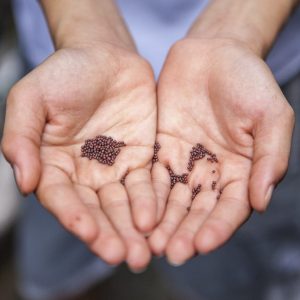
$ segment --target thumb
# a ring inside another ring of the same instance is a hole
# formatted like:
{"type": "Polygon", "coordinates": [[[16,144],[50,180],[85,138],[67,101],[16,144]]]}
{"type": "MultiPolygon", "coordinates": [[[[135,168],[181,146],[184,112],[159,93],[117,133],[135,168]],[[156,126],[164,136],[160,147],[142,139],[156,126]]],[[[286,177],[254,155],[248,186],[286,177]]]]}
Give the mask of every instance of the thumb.
{"type": "Polygon", "coordinates": [[[12,166],[14,170],[16,181],[21,193],[26,194],[33,192],[36,188],[39,180],[41,170],[40,161],[40,149],[41,137],[45,122],[45,113],[39,98],[31,89],[17,85],[10,92],[7,101],[5,123],[1,148],[4,155],[12,166]]]}
{"type": "Polygon", "coordinates": [[[276,118],[270,114],[259,122],[254,133],[254,150],[253,165],[250,178],[249,189],[250,202],[254,209],[261,212],[266,209],[270,201],[274,188],[284,176],[287,170],[290,152],[292,135],[294,126],[294,113],[292,109],[286,102],[283,108],[276,118]]]}

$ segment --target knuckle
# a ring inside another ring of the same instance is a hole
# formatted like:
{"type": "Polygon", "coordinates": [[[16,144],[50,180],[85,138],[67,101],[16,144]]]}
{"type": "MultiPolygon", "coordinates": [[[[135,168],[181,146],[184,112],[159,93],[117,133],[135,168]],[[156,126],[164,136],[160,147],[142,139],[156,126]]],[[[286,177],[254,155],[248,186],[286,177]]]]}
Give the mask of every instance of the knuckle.
{"type": "Polygon", "coordinates": [[[153,186],[154,186],[158,189],[157,190],[169,191],[170,189],[170,184],[169,179],[166,183],[166,181],[159,180],[155,178],[152,178],[152,182],[153,186]]]}
{"type": "Polygon", "coordinates": [[[174,220],[166,220],[166,219],[162,221],[160,226],[159,229],[160,229],[162,233],[167,234],[171,234],[169,233],[173,232],[174,228],[175,228],[178,226],[178,222],[174,220]]]}
{"type": "Polygon", "coordinates": [[[83,202],[87,209],[91,211],[95,211],[99,210],[99,205],[98,203],[94,203],[87,201],[83,201],[83,202]]]}
{"type": "Polygon", "coordinates": [[[210,209],[203,207],[194,207],[193,209],[193,206],[189,213],[190,215],[201,216],[205,216],[210,215],[208,214],[212,211],[210,209]]]}
{"type": "Polygon", "coordinates": [[[225,202],[232,207],[234,207],[242,213],[243,212],[247,212],[247,213],[251,211],[251,207],[250,203],[247,198],[229,197],[225,197],[221,200],[224,202],[225,202]]]}
{"type": "Polygon", "coordinates": [[[150,182],[143,179],[134,180],[130,180],[130,178],[128,178],[127,181],[127,187],[132,189],[136,188],[140,186],[144,186],[151,185],[148,183],[150,182]]]}
{"type": "Polygon", "coordinates": [[[102,203],[103,209],[108,210],[113,210],[123,208],[125,205],[126,207],[127,201],[124,199],[125,200],[121,199],[113,199],[115,200],[105,201],[102,203]]]}
{"type": "Polygon", "coordinates": [[[189,242],[191,238],[195,235],[196,231],[195,229],[189,226],[182,226],[178,231],[177,238],[183,242],[189,242]]]}
{"type": "Polygon", "coordinates": [[[189,200],[187,201],[182,200],[182,201],[179,200],[175,198],[170,198],[168,202],[168,207],[170,208],[177,209],[181,210],[182,208],[185,212],[186,210],[189,206],[190,204],[189,200]]]}

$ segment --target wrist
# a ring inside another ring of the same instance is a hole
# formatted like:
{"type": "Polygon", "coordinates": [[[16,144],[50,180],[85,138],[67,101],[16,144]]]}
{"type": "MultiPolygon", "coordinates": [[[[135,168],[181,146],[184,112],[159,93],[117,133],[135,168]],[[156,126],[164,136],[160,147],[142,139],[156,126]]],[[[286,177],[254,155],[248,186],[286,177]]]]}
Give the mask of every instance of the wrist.
{"type": "Polygon", "coordinates": [[[69,47],[92,46],[105,43],[109,43],[119,47],[121,47],[133,50],[135,46],[123,20],[119,14],[117,8],[112,0],[110,1],[86,0],[77,1],[75,6],[73,0],[40,0],[48,22],[49,27],[56,49],[59,49],[69,47]]]}
{"type": "Polygon", "coordinates": [[[69,48],[94,47],[105,44],[110,44],[118,47],[136,51],[135,46],[132,40],[125,35],[122,35],[117,32],[107,24],[94,24],[90,27],[90,23],[83,20],[73,19],[75,20],[64,20],[60,22],[55,30],[53,30],[53,41],[56,49],[69,48]],[[76,28],[73,24],[74,21],[77,25],[76,28]]]}
{"type": "Polygon", "coordinates": [[[204,12],[195,22],[188,33],[188,37],[207,39],[225,39],[235,41],[244,45],[250,49],[256,54],[261,57],[265,56],[271,47],[274,40],[280,29],[295,6],[295,0],[278,0],[275,6],[272,0],[257,0],[249,1],[227,0],[220,1],[216,0],[210,3],[204,12]]]}
{"type": "Polygon", "coordinates": [[[186,38],[190,38],[202,40],[208,43],[225,45],[240,46],[247,48],[259,57],[263,57],[267,51],[267,46],[262,36],[259,31],[259,30],[252,29],[253,34],[256,30],[256,34],[251,35],[243,34],[242,30],[235,32],[229,30],[225,30],[223,27],[222,31],[217,30],[217,29],[210,32],[206,31],[205,33],[195,31],[197,32],[190,31],[186,38]],[[255,36],[255,38],[252,37],[255,36]]]}

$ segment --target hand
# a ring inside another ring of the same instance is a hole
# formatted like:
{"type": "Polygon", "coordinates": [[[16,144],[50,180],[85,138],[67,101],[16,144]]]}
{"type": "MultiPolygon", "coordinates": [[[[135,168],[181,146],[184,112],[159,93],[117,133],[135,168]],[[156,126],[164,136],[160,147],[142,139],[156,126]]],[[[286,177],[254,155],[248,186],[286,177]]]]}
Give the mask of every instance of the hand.
{"type": "Polygon", "coordinates": [[[179,42],[172,48],[167,59],[158,84],[158,132],[157,139],[161,146],[158,156],[159,162],[153,166],[152,177],[159,204],[158,215],[163,216],[161,222],[150,237],[149,242],[154,253],[161,254],[165,252],[171,262],[175,264],[181,264],[198,252],[205,253],[212,251],[224,243],[250,215],[252,208],[261,211],[265,210],[270,199],[273,189],[283,176],[287,167],[294,121],[293,111],[285,99],[266,64],[256,55],[241,43],[223,39],[187,39],[179,42]],[[191,149],[196,143],[200,143],[217,155],[218,163],[210,163],[206,159],[198,160],[188,178],[188,184],[177,183],[171,191],[167,165],[177,174],[187,173],[187,166],[191,149]],[[191,198],[192,191],[198,184],[202,184],[201,191],[192,202],[191,198]],[[216,181],[216,189],[212,188],[212,181],[216,181]]]}
{"type": "Polygon", "coordinates": [[[3,152],[14,168],[18,185],[21,191],[26,194],[35,191],[40,202],[71,232],[78,236],[93,251],[108,263],[116,264],[125,259],[132,269],[144,268],[150,260],[150,252],[144,237],[134,227],[144,232],[151,230],[156,221],[156,208],[150,173],[156,129],[156,107],[155,86],[152,71],[148,64],[133,51],[107,43],[103,44],[62,49],[57,52],[13,87],[8,98],[6,120],[3,141],[3,152]],[[122,148],[113,166],[109,166],[81,157],[81,147],[86,139],[93,138],[98,135],[110,136],[119,141],[124,141],[127,146],[122,148]],[[120,183],[121,178],[128,172],[125,187],[120,183]],[[131,217],[130,207],[132,207],[133,221],[131,217]]]}

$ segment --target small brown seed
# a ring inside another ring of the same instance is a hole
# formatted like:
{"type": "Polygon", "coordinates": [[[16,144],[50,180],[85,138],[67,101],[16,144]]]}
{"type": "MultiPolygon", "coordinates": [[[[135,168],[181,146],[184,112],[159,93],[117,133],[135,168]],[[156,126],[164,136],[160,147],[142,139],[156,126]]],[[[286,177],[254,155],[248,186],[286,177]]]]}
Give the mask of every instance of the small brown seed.
{"type": "Polygon", "coordinates": [[[153,154],[152,162],[155,163],[159,161],[158,157],[158,153],[161,148],[161,145],[156,141],[154,145],[154,156],[153,154]]]}
{"type": "Polygon", "coordinates": [[[126,178],[129,173],[129,172],[128,170],[122,178],[121,177],[120,183],[124,186],[125,186],[125,182],[126,178]]]}
{"type": "Polygon", "coordinates": [[[217,182],[215,181],[213,181],[211,186],[213,191],[215,191],[217,182]]]}
{"type": "Polygon", "coordinates": [[[190,156],[187,168],[189,170],[187,171],[192,171],[194,164],[196,160],[200,160],[207,156],[207,161],[211,162],[212,163],[217,163],[218,161],[216,154],[213,153],[205,148],[202,144],[198,143],[194,146],[190,152],[190,156]]]}
{"type": "Polygon", "coordinates": [[[186,173],[181,174],[183,175],[176,175],[170,167],[171,166],[167,166],[167,169],[169,173],[170,177],[171,190],[175,185],[175,184],[179,182],[185,184],[189,183],[188,182],[188,174],[186,173]]]}
{"type": "Polygon", "coordinates": [[[87,139],[84,144],[81,148],[81,157],[86,157],[90,160],[94,159],[98,160],[99,163],[105,164],[111,166],[114,164],[116,158],[120,152],[121,150],[118,148],[123,147],[127,145],[123,142],[119,142],[115,141],[112,137],[108,137],[99,135],[100,136],[97,136],[93,139],[87,139]]]}
{"type": "Polygon", "coordinates": [[[198,186],[197,184],[197,187],[192,189],[192,199],[193,201],[200,192],[202,187],[202,186],[200,183],[198,186]]]}

